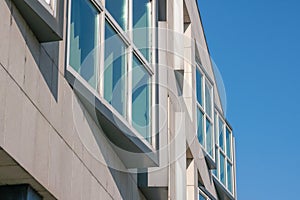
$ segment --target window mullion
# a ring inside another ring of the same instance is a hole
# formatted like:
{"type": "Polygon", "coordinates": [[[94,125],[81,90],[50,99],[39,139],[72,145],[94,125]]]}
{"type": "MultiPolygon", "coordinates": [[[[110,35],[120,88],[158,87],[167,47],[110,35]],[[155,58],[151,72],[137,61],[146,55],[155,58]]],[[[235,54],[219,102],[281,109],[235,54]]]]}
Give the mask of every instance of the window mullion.
{"type": "Polygon", "coordinates": [[[101,12],[100,17],[99,29],[100,31],[99,36],[100,34],[99,47],[99,55],[100,59],[99,64],[99,71],[98,75],[99,77],[99,81],[98,85],[100,97],[103,98],[104,96],[104,61],[105,57],[104,53],[105,49],[104,50],[105,36],[105,12],[101,12]]]}
{"type": "Polygon", "coordinates": [[[132,96],[133,92],[132,83],[132,72],[133,74],[132,67],[133,63],[132,62],[133,57],[132,53],[133,54],[131,46],[130,45],[127,49],[127,61],[128,59],[127,63],[128,67],[127,76],[127,86],[128,84],[127,93],[127,108],[128,106],[127,112],[127,116],[129,124],[133,125],[132,124],[132,96]]]}

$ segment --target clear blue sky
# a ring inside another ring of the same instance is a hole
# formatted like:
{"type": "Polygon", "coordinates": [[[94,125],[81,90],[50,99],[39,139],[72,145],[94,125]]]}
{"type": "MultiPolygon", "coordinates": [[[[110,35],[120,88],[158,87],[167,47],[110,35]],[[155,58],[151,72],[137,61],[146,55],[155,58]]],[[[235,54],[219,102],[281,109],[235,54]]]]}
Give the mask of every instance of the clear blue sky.
{"type": "Polygon", "coordinates": [[[206,35],[211,55],[221,71],[227,92],[227,117],[234,129],[236,137],[238,200],[300,200],[300,194],[300,114],[300,0],[239,0],[235,1],[229,0],[199,0],[199,5],[206,35]]]}

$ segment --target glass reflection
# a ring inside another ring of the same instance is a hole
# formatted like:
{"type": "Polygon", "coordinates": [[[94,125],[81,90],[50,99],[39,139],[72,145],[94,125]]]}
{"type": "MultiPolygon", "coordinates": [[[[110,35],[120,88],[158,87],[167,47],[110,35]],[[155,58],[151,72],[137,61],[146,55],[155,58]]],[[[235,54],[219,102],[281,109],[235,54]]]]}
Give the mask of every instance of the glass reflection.
{"type": "Polygon", "coordinates": [[[151,103],[150,94],[150,76],[142,64],[137,58],[138,57],[133,56],[132,82],[132,89],[133,87],[132,96],[132,124],[135,129],[145,138],[150,142],[151,137],[150,136],[150,107],[151,103]]]}
{"type": "Polygon", "coordinates": [[[97,63],[97,53],[98,23],[98,12],[95,8],[89,1],[85,0],[73,0],[71,3],[71,17],[69,51],[69,64],[74,70],[80,74],[82,78],[88,82],[93,88],[97,89],[97,70],[98,72],[97,63]]]}
{"type": "Polygon", "coordinates": [[[126,92],[126,76],[125,72],[126,68],[126,57],[125,53],[126,49],[126,46],[119,36],[115,32],[107,21],[105,24],[105,50],[104,73],[104,97],[121,115],[125,116],[126,106],[126,100],[125,96],[126,92]]]}

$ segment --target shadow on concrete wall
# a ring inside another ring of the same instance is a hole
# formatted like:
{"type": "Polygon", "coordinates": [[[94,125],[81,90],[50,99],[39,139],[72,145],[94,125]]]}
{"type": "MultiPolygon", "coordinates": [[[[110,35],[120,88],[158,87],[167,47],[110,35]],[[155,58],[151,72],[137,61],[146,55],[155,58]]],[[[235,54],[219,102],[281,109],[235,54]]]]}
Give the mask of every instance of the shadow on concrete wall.
{"type": "MultiPolygon", "coordinates": [[[[26,49],[27,47],[32,55],[27,55],[24,51],[25,59],[25,65],[19,67],[26,67],[27,56],[32,56],[35,62],[35,66],[27,66],[30,67],[38,67],[39,71],[48,87],[48,88],[56,102],[58,99],[58,78],[59,72],[58,68],[59,56],[59,42],[40,43],[36,38],[15,6],[10,0],[4,0],[10,9],[11,15],[10,24],[12,25],[13,21],[15,22],[19,29],[26,43],[26,49]]],[[[24,75],[24,79],[28,79],[32,78],[31,76],[25,77],[24,75]]]]}

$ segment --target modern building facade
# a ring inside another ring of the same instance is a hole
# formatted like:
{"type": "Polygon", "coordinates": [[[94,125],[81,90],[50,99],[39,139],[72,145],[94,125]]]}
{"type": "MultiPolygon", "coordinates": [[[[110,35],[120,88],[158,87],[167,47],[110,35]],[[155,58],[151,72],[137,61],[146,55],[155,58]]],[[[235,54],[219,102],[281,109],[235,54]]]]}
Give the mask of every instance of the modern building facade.
{"type": "Polygon", "coordinates": [[[79,199],[83,200],[110,199],[138,200],[143,199],[200,200],[205,199],[236,200],[236,195],[235,143],[232,129],[225,117],[224,103],[219,92],[220,88],[217,81],[205,38],[197,2],[193,0],[1,0],[0,5],[0,134],[0,199],[79,199]]]}

